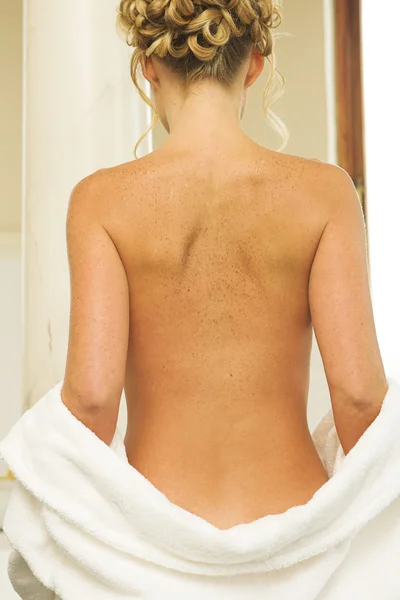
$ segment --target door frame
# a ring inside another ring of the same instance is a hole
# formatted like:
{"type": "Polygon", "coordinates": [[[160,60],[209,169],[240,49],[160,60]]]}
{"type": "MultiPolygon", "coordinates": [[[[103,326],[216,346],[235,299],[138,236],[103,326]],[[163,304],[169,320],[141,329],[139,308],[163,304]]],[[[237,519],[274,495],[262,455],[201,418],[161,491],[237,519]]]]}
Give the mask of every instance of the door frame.
{"type": "Polygon", "coordinates": [[[365,155],[364,148],[364,121],[363,98],[362,57],[361,4],[362,0],[334,0],[335,15],[336,99],[337,139],[337,153],[339,165],[349,173],[357,190],[364,213],[366,215],[365,155]]]}

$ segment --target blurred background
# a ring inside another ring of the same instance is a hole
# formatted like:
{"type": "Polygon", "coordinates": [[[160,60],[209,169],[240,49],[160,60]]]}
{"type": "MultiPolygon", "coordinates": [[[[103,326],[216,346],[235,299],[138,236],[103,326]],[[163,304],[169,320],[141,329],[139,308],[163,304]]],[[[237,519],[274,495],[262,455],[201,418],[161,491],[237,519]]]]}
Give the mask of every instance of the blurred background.
{"type": "MultiPolygon", "coordinates": [[[[119,38],[114,27],[117,0],[0,0],[0,391],[0,438],[4,437],[18,417],[64,375],[68,336],[69,280],[65,238],[65,222],[69,193],[80,179],[99,168],[132,160],[134,144],[149,122],[150,114],[134,89],[129,74],[130,49],[119,38]]],[[[366,0],[283,0],[284,21],[282,30],[290,34],[277,42],[277,62],[286,79],[286,92],[274,109],[289,127],[290,140],[285,152],[339,164],[349,172],[356,186],[366,216],[371,287],[377,331],[387,375],[400,379],[400,280],[396,273],[400,256],[400,193],[396,181],[400,127],[400,91],[395,74],[398,70],[398,24],[400,20],[400,4],[395,0],[387,0],[378,20],[376,1],[366,0]]],[[[251,89],[243,127],[258,143],[277,150],[279,141],[262,117],[261,95],[267,74],[251,89]]],[[[320,355],[314,339],[311,371],[309,421],[311,430],[329,407],[329,396],[320,355]]],[[[0,595],[3,600],[15,597],[6,579],[6,542],[0,533],[0,595]]],[[[0,461],[0,527],[13,478],[0,461]]],[[[139,155],[144,155],[164,141],[165,133],[160,124],[141,146],[139,155]]]]}

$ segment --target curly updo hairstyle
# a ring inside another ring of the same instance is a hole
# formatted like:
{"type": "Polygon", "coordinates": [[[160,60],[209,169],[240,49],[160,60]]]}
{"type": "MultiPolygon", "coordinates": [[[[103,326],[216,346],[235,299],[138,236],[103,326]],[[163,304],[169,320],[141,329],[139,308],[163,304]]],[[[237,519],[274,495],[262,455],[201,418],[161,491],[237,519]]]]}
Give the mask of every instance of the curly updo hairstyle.
{"type": "Polygon", "coordinates": [[[281,10],[274,0],[121,0],[118,9],[117,26],[128,44],[134,48],[131,60],[131,73],[132,79],[141,97],[153,109],[153,117],[151,125],[138,141],[135,147],[135,156],[140,143],[156,124],[158,117],[155,105],[139,86],[137,71],[142,57],[154,55],[160,59],[175,73],[179,75],[182,82],[187,84],[204,79],[211,78],[226,86],[230,85],[243,61],[254,46],[269,62],[271,67],[263,94],[262,105],[264,115],[274,128],[281,135],[284,147],[287,139],[287,130],[284,124],[271,110],[271,106],[282,94],[285,82],[284,77],[276,67],[274,48],[275,36],[273,30],[281,24],[281,10]]]}

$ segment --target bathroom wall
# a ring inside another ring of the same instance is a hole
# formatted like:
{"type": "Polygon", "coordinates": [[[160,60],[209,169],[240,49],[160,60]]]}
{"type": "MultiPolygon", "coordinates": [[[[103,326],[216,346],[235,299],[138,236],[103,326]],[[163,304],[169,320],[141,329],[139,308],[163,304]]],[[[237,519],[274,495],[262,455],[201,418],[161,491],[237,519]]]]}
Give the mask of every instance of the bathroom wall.
{"type": "MultiPolygon", "coordinates": [[[[22,413],[22,392],[21,388],[22,374],[22,363],[21,358],[22,350],[21,301],[22,297],[21,288],[21,240],[19,234],[0,234],[0,349],[0,440],[4,437],[13,424],[22,413]]],[[[5,479],[7,472],[4,464],[0,459],[0,525],[1,525],[10,486],[10,482],[5,479]]]]}
{"type": "MultiPolygon", "coordinates": [[[[2,47],[0,111],[0,136],[5,168],[18,174],[10,182],[7,194],[2,186],[0,194],[1,214],[0,231],[5,236],[0,255],[0,437],[4,435],[24,409],[35,402],[64,375],[69,317],[69,278],[65,234],[65,219],[69,196],[74,185],[83,177],[103,167],[133,159],[133,139],[149,113],[134,91],[129,74],[130,48],[117,36],[115,26],[116,6],[108,0],[70,0],[66,3],[35,0],[24,2],[24,29],[22,13],[10,9],[14,2],[0,0],[1,33],[13,32],[9,47],[2,47]],[[8,95],[15,79],[23,81],[23,104],[21,98],[22,84],[14,88],[14,113],[8,95]],[[8,152],[18,138],[19,152],[8,152]],[[22,34],[24,38],[23,68],[20,49],[22,34]],[[22,215],[22,245],[16,237],[21,230],[22,215]],[[7,91],[3,105],[3,88],[7,91]],[[23,147],[20,139],[23,128],[23,147]],[[60,39],[60,26],[64,33],[60,39]]],[[[4,466],[0,468],[0,526],[9,483],[4,480],[4,466]]]]}
{"type": "Polygon", "coordinates": [[[385,19],[385,28],[377,27],[375,6],[365,1],[362,14],[363,36],[364,108],[365,120],[367,214],[370,254],[372,298],[378,337],[387,376],[391,376],[400,382],[400,279],[398,275],[398,262],[400,255],[400,238],[399,234],[400,214],[400,190],[397,178],[399,162],[400,114],[400,88],[395,74],[398,70],[398,25],[400,21],[400,3],[389,3],[390,17],[385,19]]]}
{"type": "MultiPolygon", "coordinates": [[[[0,302],[0,439],[4,436],[22,412],[22,393],[21,389],[22,371],[22,312],[21,308],[22,296],[21,258],[22,168],[22,0],[0,0],[0,77],[1,83],[0,108],[0,302]]],[[[2,521],[10,486],[5,465],[0,461],[0,526],[2,521]]]]}
{"type": "MultiPolygon", "coordinates": [[[[283,26],[280,30],[289,35],[277,41],[277,65],[286,78],[285,94],[276,105],[274,109],[287,125],[290,133],[290,139],[285,152],[302,156],[314,157],[324,160],[336,160],[332,146],[333,133],[332,128],[333,103],[332,74],[332,51],[330,47],[332,32],[332,0],[283,0],[283,26]]],[[[243,124],[245,130],[256,142],[276,150],[280,142],[263,117],[261,109],[261,95],[266,81],[267,67],[265,71],[249,91],[248,102],[243,124]]],[[[154,129],[154,146],[158,147],[166,138],[166,133],[159,122],[154,129]]]]}
{"type": "Polygon", "coordinates": [[[21,172],[22,128],[22,0],[0,0],[0,73],[1,83],[0,106],[0,179],[1,183],[0,198],[0,232],[19,232],[21,228],[21,189],[22,185],[21,172]]]}
{"type": "MultiPolygon", "coordinates": [[[[283,25],[280,30],[288,35],[277,40],[276,50],[277,66],[286,79],[284,95],[272,109],[283,119],[289,129],[290,137],[285,153],[328,160],[329,146],[329,111],[327,81],[325,44],[330,31],[325,28],[325,9],[323,0],[308,0],[301,2],[297,0],[283,0],[283,25]]],[[[279,146],[279,139],[265,120],[261,111],[261,99],[267,75],[268,62],[266,62],[265,72],[250,89],[247,109],[243,122],[244,128],[251,137],[260,144],[276,150],[279,146]]]]}

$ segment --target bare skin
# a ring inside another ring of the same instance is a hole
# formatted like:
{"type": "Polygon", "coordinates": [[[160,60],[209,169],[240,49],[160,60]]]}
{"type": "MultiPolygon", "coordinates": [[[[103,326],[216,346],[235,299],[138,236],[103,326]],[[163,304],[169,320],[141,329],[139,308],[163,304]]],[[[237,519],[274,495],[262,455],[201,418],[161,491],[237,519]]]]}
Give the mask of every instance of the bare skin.
{"type": "Polygon", "coordinates": [[[146,161],[119,171],[126,190],[135,182],[136,201],[120,221],[114,221],[111,231],[132,284],[130,341],[125,386],[129,415],[126,449],[130,462],[177,504],[224,528],[308,501],[327,478],[311,440],[306,419],[309,367],[312,333],[308,297],[308,276],[325,219],[314,198],[307,198],[301,178],[307,169],[305,161],[281,157],[249,142],[203,158],[160,151],[146,161]]]}
{"type": "Polygon", "coordinates": [[[225,129],[230,132],[217,138],[211,131],[184,139],[179,123],[166,144],[145,158],[96,173],[76,190],[70,209],[69,236],[72,294],[70,342],[63,398],[68,407],[108,444],[114,432],[120,392],[124,386],[128,409],[128,427],[125,440],[128,460],[173,502],[222,529],[284,511],[305,502],[329,479],[313,445],[307,422],[307,402],[313,324],[324,362],[338,430],[345,451],[349,451],[379,412],[387,385],[376,337],[368,286],[362,214],[350,178],[337,167],[270,151],[254,143],[238,128],[225,129]],[[81,266],[85,244],[101,248],[90,266],[81,266]],[[102,226],[113,246],[95,234],[89,234],[94,220],[102,226]],[[95,275],[100,260],[103,275],[95,275]]]}

